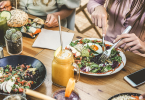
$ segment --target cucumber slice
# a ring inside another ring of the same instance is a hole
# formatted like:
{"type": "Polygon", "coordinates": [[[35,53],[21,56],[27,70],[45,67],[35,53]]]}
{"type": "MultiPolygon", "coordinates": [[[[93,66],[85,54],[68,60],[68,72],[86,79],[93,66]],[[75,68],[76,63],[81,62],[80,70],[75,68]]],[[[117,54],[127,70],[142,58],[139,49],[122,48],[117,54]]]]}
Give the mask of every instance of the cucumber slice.
{"type": "Polygon", "coordinates": [[[11,17],[11,13],[8,11],[3,11],[0,13],[0,17],[4,17],[7,18],[8,21],[11,17]]]}

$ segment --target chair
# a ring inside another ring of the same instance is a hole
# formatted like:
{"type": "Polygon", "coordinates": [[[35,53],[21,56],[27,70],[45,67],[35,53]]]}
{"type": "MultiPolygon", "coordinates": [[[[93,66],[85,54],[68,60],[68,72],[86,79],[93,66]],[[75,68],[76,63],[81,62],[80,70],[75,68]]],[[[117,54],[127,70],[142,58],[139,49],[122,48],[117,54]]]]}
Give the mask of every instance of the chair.
{"type": "Polygon", "coordinates": [[[83,5],[85,6],[80,6],[80,8],[76,11],[76,15],[77,14],[81,12],[85,15],[86,19],[88,20],[91,25],[86,28],[82,30],[81,31],[77,25],[75,25],[75,27],[78,32],[83,34],[84,33],[93,28],[98,36],[101,38],[102,37],[100,33],[96,27],[95,24],[92,23],[91,19],[87,14],[85,11],[85,9],[87,6],[87,4],[83,5]]]}

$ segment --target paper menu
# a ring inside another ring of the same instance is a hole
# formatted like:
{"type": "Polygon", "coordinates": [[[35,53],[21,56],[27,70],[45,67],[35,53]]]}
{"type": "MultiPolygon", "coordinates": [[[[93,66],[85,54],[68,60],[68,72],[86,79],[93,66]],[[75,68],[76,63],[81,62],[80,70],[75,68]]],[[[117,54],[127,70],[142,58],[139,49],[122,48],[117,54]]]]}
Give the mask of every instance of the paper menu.
{"type": "MultiPolygon", "coordinates": [[[[55,50],[61,45],[60,42],[60,36],[59,31],[55,31],[46,29],[42,29],[37,38],[33,44],[32,47],[46,48],[49,49],[55,50]]],[[[70,44],[73,38],[74,34],[74,33],[63,32],[62,30],[62,34],[63,48],[64,48],[69,44],[70,44]]]]}

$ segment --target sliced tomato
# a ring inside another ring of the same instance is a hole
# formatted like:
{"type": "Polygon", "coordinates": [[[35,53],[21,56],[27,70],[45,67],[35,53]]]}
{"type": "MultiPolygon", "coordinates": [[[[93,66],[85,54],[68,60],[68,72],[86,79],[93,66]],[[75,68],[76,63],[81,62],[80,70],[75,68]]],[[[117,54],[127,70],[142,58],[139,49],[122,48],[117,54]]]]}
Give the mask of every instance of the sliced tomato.
{"type": "Polygon", "coordinates": [[[19,92],[23,92],[23,88],[19,88],[19,92]]]}

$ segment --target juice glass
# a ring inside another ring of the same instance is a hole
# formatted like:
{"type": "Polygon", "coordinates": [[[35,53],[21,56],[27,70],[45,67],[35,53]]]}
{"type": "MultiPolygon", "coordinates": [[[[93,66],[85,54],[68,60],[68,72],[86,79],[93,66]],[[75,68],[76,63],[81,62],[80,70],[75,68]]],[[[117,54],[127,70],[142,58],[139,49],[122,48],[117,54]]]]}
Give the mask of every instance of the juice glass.
{"type": "Polygon", "coordinates": [[[6,31],[8,28],[7,23],[7,19],[3,17],[0,17],[0,47],[4,47],[5,45],[5,41],[4,37],[6,33],[6,31]]]}
{"type": "MultiPolygon", "coordinates": [[[[74,61],[72,53],[68,50],[63,50],[61,54],[60,52],[60,55],[58,55],[55,57],[54,58],[52,62],[52,82],[56,85],[63,87],[66,87],[67,84],[69,79],[74,77],[74,68],[73,63],[74,61]]],[[[80,75],[80,71],[78,66],[76,66],[77,68],[77,74],[76,83],[78,80],[80,75]]]]}
{"type": "Polygon", "coordinates": [[[65,97],[65,88],[61,88],[63,89],[60,89],[54,92],[52,96],[54,99],[59,100],[81,100],[81,99],[78,93],[74,90],[72,92],[70,96],[69,97],[65,97]]]}

